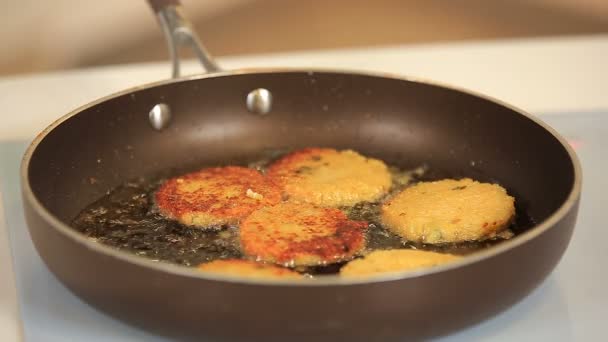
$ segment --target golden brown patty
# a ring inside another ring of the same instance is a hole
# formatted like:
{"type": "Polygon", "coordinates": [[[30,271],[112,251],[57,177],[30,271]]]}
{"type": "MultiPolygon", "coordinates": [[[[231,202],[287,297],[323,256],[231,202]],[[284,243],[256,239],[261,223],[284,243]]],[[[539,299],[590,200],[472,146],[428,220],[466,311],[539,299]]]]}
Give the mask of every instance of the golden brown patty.
{"type": "Polygon", "coordinates": [[[217,260],[199,265],[198,269],[202,271],[219,274],[224,274],[238,276],[246,278],[267,279],[274,279],[278,278],[285,279],[303,279],[302,275],[289,269],[247,260],[235,259],[227,259],[223,260],[217,260]]]}
{"type": "Polygon", "coordinates": [[[254,212],[243,221],[240,228],[240,240],[243,253],[258,260],[292,266],[309,266],[333,263],[350,259],[365,247],[365,231],[367,227],[367,222],[349,220],[344,213],[337,209],[318,207],[302,203],[285,202],[271,207],[262,208],[254,212]]]}
{"type": "Polygon", "coordinates": [[[274,163],[269,168],[268,175],[280,185],[284,193],[291,199],[326,207],[351,206],[359,202],[376,200],[387,193],[391,185],[391,176],[385,164],[379,160],[365,157],[351,150],[338,151],[333,149],[323,148],[307,148],[287,155],[274,163]]]}
{"type": "Polygon", "coordinates": [[[508,227],[515,213],[514,198],[508,195],[505,189],[496,184],[482,183],[468,179],[457,180],[447,179],[439,181],[420,183],[406,189],[391,199],[382,206],[382,222],[390,229],[407,240],[432,244],[480,240],[494,237],[500,232],[508,227]]]}
{"type": "Polygon", "coordinates": [[[165,216],[191,226],[206,227],[237,223],[253,211],[263,206],[277,204],[280,200],[280,190],[254,169],[230,166],[226,167],[209,168],[167,180],[156,192],[155,200],[160,212],[165,216]]]}
{"type": "Polygon", "coordinates": [[[393,250],[381,250],[372,252],[361,259],[352,260],[340,270],[340,275],[346,277],[367,277],[389,272],[407,271],[430,267],[458,260],[460,256],[418,250],[402,249],[397,249],[393,250]]]}

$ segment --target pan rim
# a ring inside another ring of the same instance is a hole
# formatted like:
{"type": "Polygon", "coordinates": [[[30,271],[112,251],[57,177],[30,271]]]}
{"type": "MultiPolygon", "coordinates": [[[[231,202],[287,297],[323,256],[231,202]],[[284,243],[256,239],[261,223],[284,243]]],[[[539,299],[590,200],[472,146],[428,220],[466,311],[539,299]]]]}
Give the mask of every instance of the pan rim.
{"type": "Polygon", "coordinates": [[[343,286],[403,280],[427,276],[460,268],[494,257],[524,244],[542,235],[569,213],[580,197],[582,186],[582,169],[578,156],[564,138],[551,127],[538,118],[519,108],[487,95],[460,87],[432,80],[383,72],[375,72],[326,68],[276,68],[250,68],[206,74],[200,74],[153,82],[128,88],[108,95],[81,106],[60,117],[45,128],[30,143],[22,159],[20,173],[22,196],[47,223],[66,237],[97,253],[155,271],[168,273],[177,276],[205,280],[264,286],[343,286]],[[286,74],[284,73],[335,74],[363,76],[396,80],[438,87],[455,91],[479,98],[509,109],[540,126],[557,140],[568,154],[574,173],[574,179],[571,190],[566,199],[550,216],[527,231],[509,240],[451,263],[421,270],[392,272],[368,278],[342,278],[337,275],[323,276],[310,281],[299,281],[276,279],[251,279],[235,276],[205,273],[189,267],[154,261],[92,241],[52,214],[38,199],[31,188],[28,175],[31,158],[39,145],[49,133],[64,122],[84,111],[99,104],[127,94],[146,89],[188,81],[211,78],[218,78],[246,74],[286,74]]]}

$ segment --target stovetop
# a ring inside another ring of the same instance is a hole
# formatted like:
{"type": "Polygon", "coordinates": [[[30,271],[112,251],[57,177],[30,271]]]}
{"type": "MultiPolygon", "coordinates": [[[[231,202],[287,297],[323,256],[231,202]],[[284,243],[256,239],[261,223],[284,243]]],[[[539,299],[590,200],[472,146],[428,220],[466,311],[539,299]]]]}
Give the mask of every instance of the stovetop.
{"type": "MultiPolygon", "coordinates": [[[[608,230],[604,227],[608,217],[604,202],[608,189],[608,153],[603,149],[608,147],[608,112],[546,114],[541,117],[569,140],[579,156],[583,166],[583,191],[580,211],[573,239],[563,259],[549,278],[529,296],[508,310],[488,320],[440,339],[442,341],[457,341],[488,340],[497,341],[530,340],[599,340],[604,336],[605,328],[604,318],[608,312],[608,273],[603,261],[608,260],[608,230]]],[[[8,230],[24,336],[26,341],[63,341],[67,340],[106,341],[165,341],[163,337],[158,337],[125,324],[97,311],[70,293],[46,268],[36,252],[29,238],[22,212],[18,172],[21,157],[27,145],[26,141],[0,142],[0,184],[8,230]]]]}

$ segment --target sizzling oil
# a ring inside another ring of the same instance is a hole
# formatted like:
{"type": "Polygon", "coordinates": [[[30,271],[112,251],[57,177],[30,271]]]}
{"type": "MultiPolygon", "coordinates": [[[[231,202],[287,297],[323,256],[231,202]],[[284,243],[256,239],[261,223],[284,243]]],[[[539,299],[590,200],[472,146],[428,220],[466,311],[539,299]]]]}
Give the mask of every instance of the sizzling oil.
{"type": "Polygon", "coordinates": [[[166,219],[155,210],[153,203],[153,195],[160,182],[147,182],[140,180],[122,185],[111,191],[105,196],[92,204],[82,211],[72,223],[75,228],[96,241],[108,245],[159,261],[166,261],[187,266],[195,266],[201,263],[222,258],[238,258],[242,256],[239,250],[237,242],[237,227],[226,227],[222,230],[204,231],[200,229],[191,228],[174,221],[166,219]]]}
{"type": "MultiPolygon", "coordinates": [[[[126,183],[110,191],[103,197],[85,208],[72,222],[73,227],[95,241],[157,261],[162,261],[187,266],[192,266],[218,259],[231,258],[244,258],[239,247],[237,226],[227,226],[211,231],[189,227],[165,218],[157,212],[154,206],[153,195],[164,179],[148,181],[141,179],[126,183]]],[[[465,255],[501,242],[501,238],[488,241],[438,245],[429,245],[413,244],[383,228],[380,218],[380,202],[364,202],[348,208],[342,208],[351,219],[368,221],[369,225],[367,236],[367,250],[403,248],[421,249],[447,253],[465,255]]],[[[389,196],[418,181],[425,176],[426,169],[422,167],[414,170],[404,170],[391,166],[393,185],[389,196]]],[[[299,269],[310,274],[329,274],[338,272],[342,264],[299,269]]],[[[248,165],[263,172],[271,159],[264,158],[248,165]]],[[[527,217],[518,212],[519,217],[527,217]]],[[[516,225],[523,221],[517,220],[516,225]]],[[[512,227],[515,232],[517,227],[512,227]]]]}

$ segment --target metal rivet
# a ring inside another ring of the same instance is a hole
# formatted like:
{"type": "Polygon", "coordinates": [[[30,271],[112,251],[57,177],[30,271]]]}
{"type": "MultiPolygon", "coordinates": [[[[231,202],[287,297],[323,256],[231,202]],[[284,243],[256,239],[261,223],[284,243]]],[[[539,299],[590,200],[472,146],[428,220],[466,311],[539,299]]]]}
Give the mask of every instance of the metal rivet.
{"type": "Polygon", "coordinates": [[[170,108],[167,104],[163,103],[159,103],[152,108],[149,113],[149,121],[152,127],[157,130],[160,131],[167,127],[170,122],[172,117],[170,108]]]}
{"type": "Polygon", "coordinates": [[[247,108],[250,112],[262,115],[268,114],[272,108],[272,95],[267,89],[261,88],[253,90],[247,95],[246,102],[247,108]]]}

